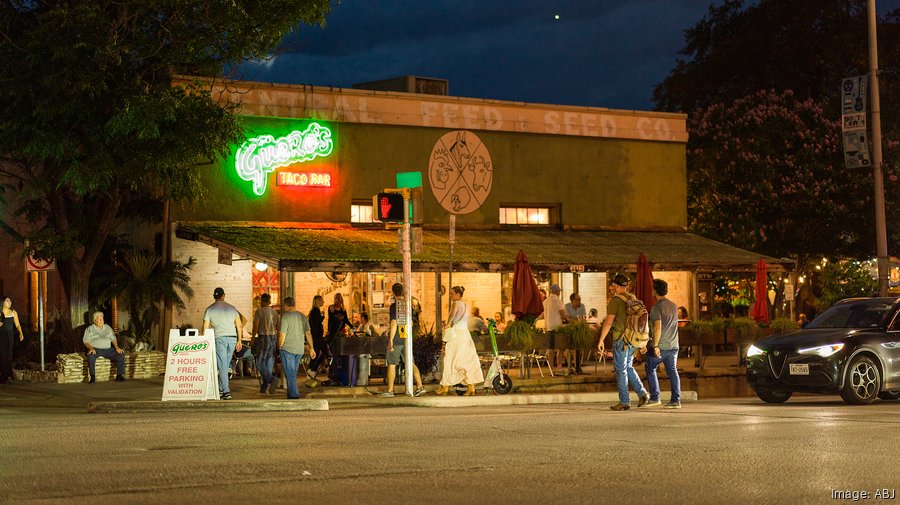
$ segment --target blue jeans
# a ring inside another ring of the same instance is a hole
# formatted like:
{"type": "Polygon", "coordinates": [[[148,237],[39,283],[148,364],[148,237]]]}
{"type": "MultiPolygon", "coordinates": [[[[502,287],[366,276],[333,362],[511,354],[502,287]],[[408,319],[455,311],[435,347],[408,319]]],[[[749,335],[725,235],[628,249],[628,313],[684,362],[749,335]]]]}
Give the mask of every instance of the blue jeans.
{"type": "Polygon", "coordinates": [[[671,391],[671,402],[680,402],[680,379],[677,370],[677,361],[678,349],[664,350],[661,349],[659,357],[649,354],[646,355],[645,368],[647,376],[651,399],[655,401],[659,400],[660,389],[657,374],[658,364],[663,363],[670,383],[671,391]]]}
{"type": "Polygon", "coordinates": [[[619,402],[623,404],[630,404],[630,399],[628,391],[629,382],[639,396],[645,395],[646,391],[639,377],[633,367],[633,360],[636,349],[627,345],[623,339],[618,339],[613,342],[614,353],[613,351],[614,365],[618,388],[619,402]]]}
{"type": "Polygon", "coordinates": [[[268,386],[275,378],[273,373],[275,360],[274,354],[276,342],[276,335],[258,335],[257,339],[256,347],[253,352],[256,354],[256,359],[257,369],[262,377],[264,387],[268,386]]]}
{"type": "Polygon", "coordinates": [[[230,362],[237,344],[237,336],[226,336],[224,337],[216,337],[215,342],[216,362],[218,371],[219,389],[220,395],[226,393],[230,393],[229,380],[228,375],[230,362]]]}
{"type": "Polygon", "coordinates": [[[287,399],[295,399],[300,398],[297,382],[297,375],[300,361],[303,355],[304,354],[294,354],[281,349],[280,351],[283,370],[284,372],[287,390],[287,399]]]}
{"type": "Polygon", "coordinates": [[[113,347],[103,349],[96,349],[95,347],[96,354],[88,354],[89,372],[91,378],[95,377],[95,364],[98,357],[103,357],[116,364],[117,368],[117,376],[124,376],[125,372],[125,361],[124,354],[119,354],[113,347]]]}

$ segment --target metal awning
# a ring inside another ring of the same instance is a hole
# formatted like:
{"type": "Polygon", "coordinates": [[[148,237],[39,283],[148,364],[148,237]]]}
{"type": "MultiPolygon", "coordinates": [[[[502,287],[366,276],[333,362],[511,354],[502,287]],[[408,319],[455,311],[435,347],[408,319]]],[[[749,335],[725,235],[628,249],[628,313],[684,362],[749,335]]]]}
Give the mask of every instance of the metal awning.
{"type": "MultiPolygon", "coordinates": [[[[512,271],[518,250],[523,249],[528,256],[533,269],[549,271],[568,271],[573,268],[599,272],[633,270],[639,253],[643,252],[653,264],[654,270],[683,271],[737,271],[753,272],[758,259],[766,260],[770,271],[783,271],[792,269],[793,261],[765,256],[685,232],[657,231],[578,231],[543,228],[523,229],[457,230],[454,251],[454,271],[493,272],[512,271]]],[[[398,231],[356,227],[348,225],[317,225],[286,223],[181,222],[178,227],[177,237],[200,241],[219,247],[231,248],[236,254],[277,263],[281,271],[402,271],[402,255],[398,246],[398,231]]],[[[422,253],[412,254],[413,271],[446,271],[449,267],[449,242],[447,230],[424,229],[422,253]]]]}

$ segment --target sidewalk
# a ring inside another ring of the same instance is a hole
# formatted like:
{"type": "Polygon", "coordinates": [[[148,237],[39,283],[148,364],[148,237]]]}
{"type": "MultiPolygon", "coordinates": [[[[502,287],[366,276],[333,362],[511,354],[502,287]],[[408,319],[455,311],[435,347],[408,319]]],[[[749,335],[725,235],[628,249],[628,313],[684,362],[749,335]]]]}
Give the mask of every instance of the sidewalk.
{"type": "MultiPolygon", "coordinates": [[[[398,385],[395,390],[398,395],[393,398],[383,398],[376,395],[385,389],[379,381],[369,387],[319,387],[311,389],[300,384],[304,400],[286,400],[284,388],[272,395],[259,393],[257,378],[237,378],[230,380],[234,400],[201,402],[161,402],[163,377],[146,380],[69,384],[63,384],[20,381],[0,386],[0,411],[8,409],[42,411],[49,409],[64,409],[95,412],[129,412],[155,410],[267,411],[326,410],[333,408],[416,406],[425,407],[457,407],[491,405],[602,403],[614,404],[617,400],[615,379],[611,364],[600,365],[595,375],[592,362],[584,367],[586,375],[549,377],[545,367],[542,379],[536,367],[532,371],[532,378],[519,379],[517,370],[512,371],[513,393],[498,396],[480,388],[476,397],[458,397],[451,392],[450,396],[440,397],[433,394],[438,384],[426,384],[429,393],[420,399],[403,396],[404,386],[398,385]]],[[[708,398],[753,395],[745,383],[743,368],[730,365],[732,357],[710,357],[704,369],[688,367],[680,371],[683,401],[696,401],[699,397],[708,398]]],[[[661,397],[664,402],[668,400],[668,382],[661,373],[661,397]]],[[[637,366],[637,370],[646,385],[643,367],[637,366]]],[[[636,403],[636,396],[632,392],[632,401],[636,403]]]]}

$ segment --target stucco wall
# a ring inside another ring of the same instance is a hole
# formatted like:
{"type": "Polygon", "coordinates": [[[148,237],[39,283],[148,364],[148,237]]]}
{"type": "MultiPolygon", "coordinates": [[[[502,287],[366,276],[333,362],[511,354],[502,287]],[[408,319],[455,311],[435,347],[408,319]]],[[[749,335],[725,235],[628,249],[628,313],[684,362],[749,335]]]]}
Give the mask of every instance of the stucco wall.
{"type": "MultiPolygon", "coordinates": [[[[683,143],[486,131],[474,131],[490,152],[494,171],[491,194],[479,210],[459,218],[459,224],[498,224],[501,203],[561,204],[561,218],[564,225],[628,228],[645,227],[685,227],[687,223],[686,205],[685,148],[683,143]]],[[[204,199],[193,206],[175,205],[173,211],[175,220],[290,221],[295,222],[349,222],[351,202],[355,199],[369,199],[382,188],[395,186],[396,172],[423,171],[425,223],[446,223],[448,215],[432,195],[427,174],[430,155],[436,141],[450,129],[321,122],[332,129],[335,150],[328,156],[293,165],[292,170],[332,173],[332,188],[275,186],[275,174],[268,174],[266,193],[259,197],[250,190],[251,184],[236,176],[233,156],[203,171],[204,199]]],[[[306,126],[309,122],[269,118],[244,118],[248,137],[270,132],[277,136],[306,126]]]]}

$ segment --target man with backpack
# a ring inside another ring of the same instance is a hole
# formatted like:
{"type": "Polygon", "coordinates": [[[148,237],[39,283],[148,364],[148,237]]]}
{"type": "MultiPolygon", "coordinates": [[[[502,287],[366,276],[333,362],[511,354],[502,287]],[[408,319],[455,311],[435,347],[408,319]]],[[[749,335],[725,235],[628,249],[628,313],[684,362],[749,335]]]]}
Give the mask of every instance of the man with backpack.
{"type": "Polygon", "coordinates": [[[645,406],[650,397],[633,367],[634,354],[637,349],[645,346],[649,340],[647,311],[642,302],[628,292],[629,278],[623,274],[615,275],[612,285],[614,293],[608,304],[607,316],[603,323],[598,349],[602,354],[606,336],[612,333],[613,356],[618,388],[619,402],[609,409],[616,411],[630,410],[630,400],[628,388],[630,382],[639,397],[638,408],[645,406]]]}

